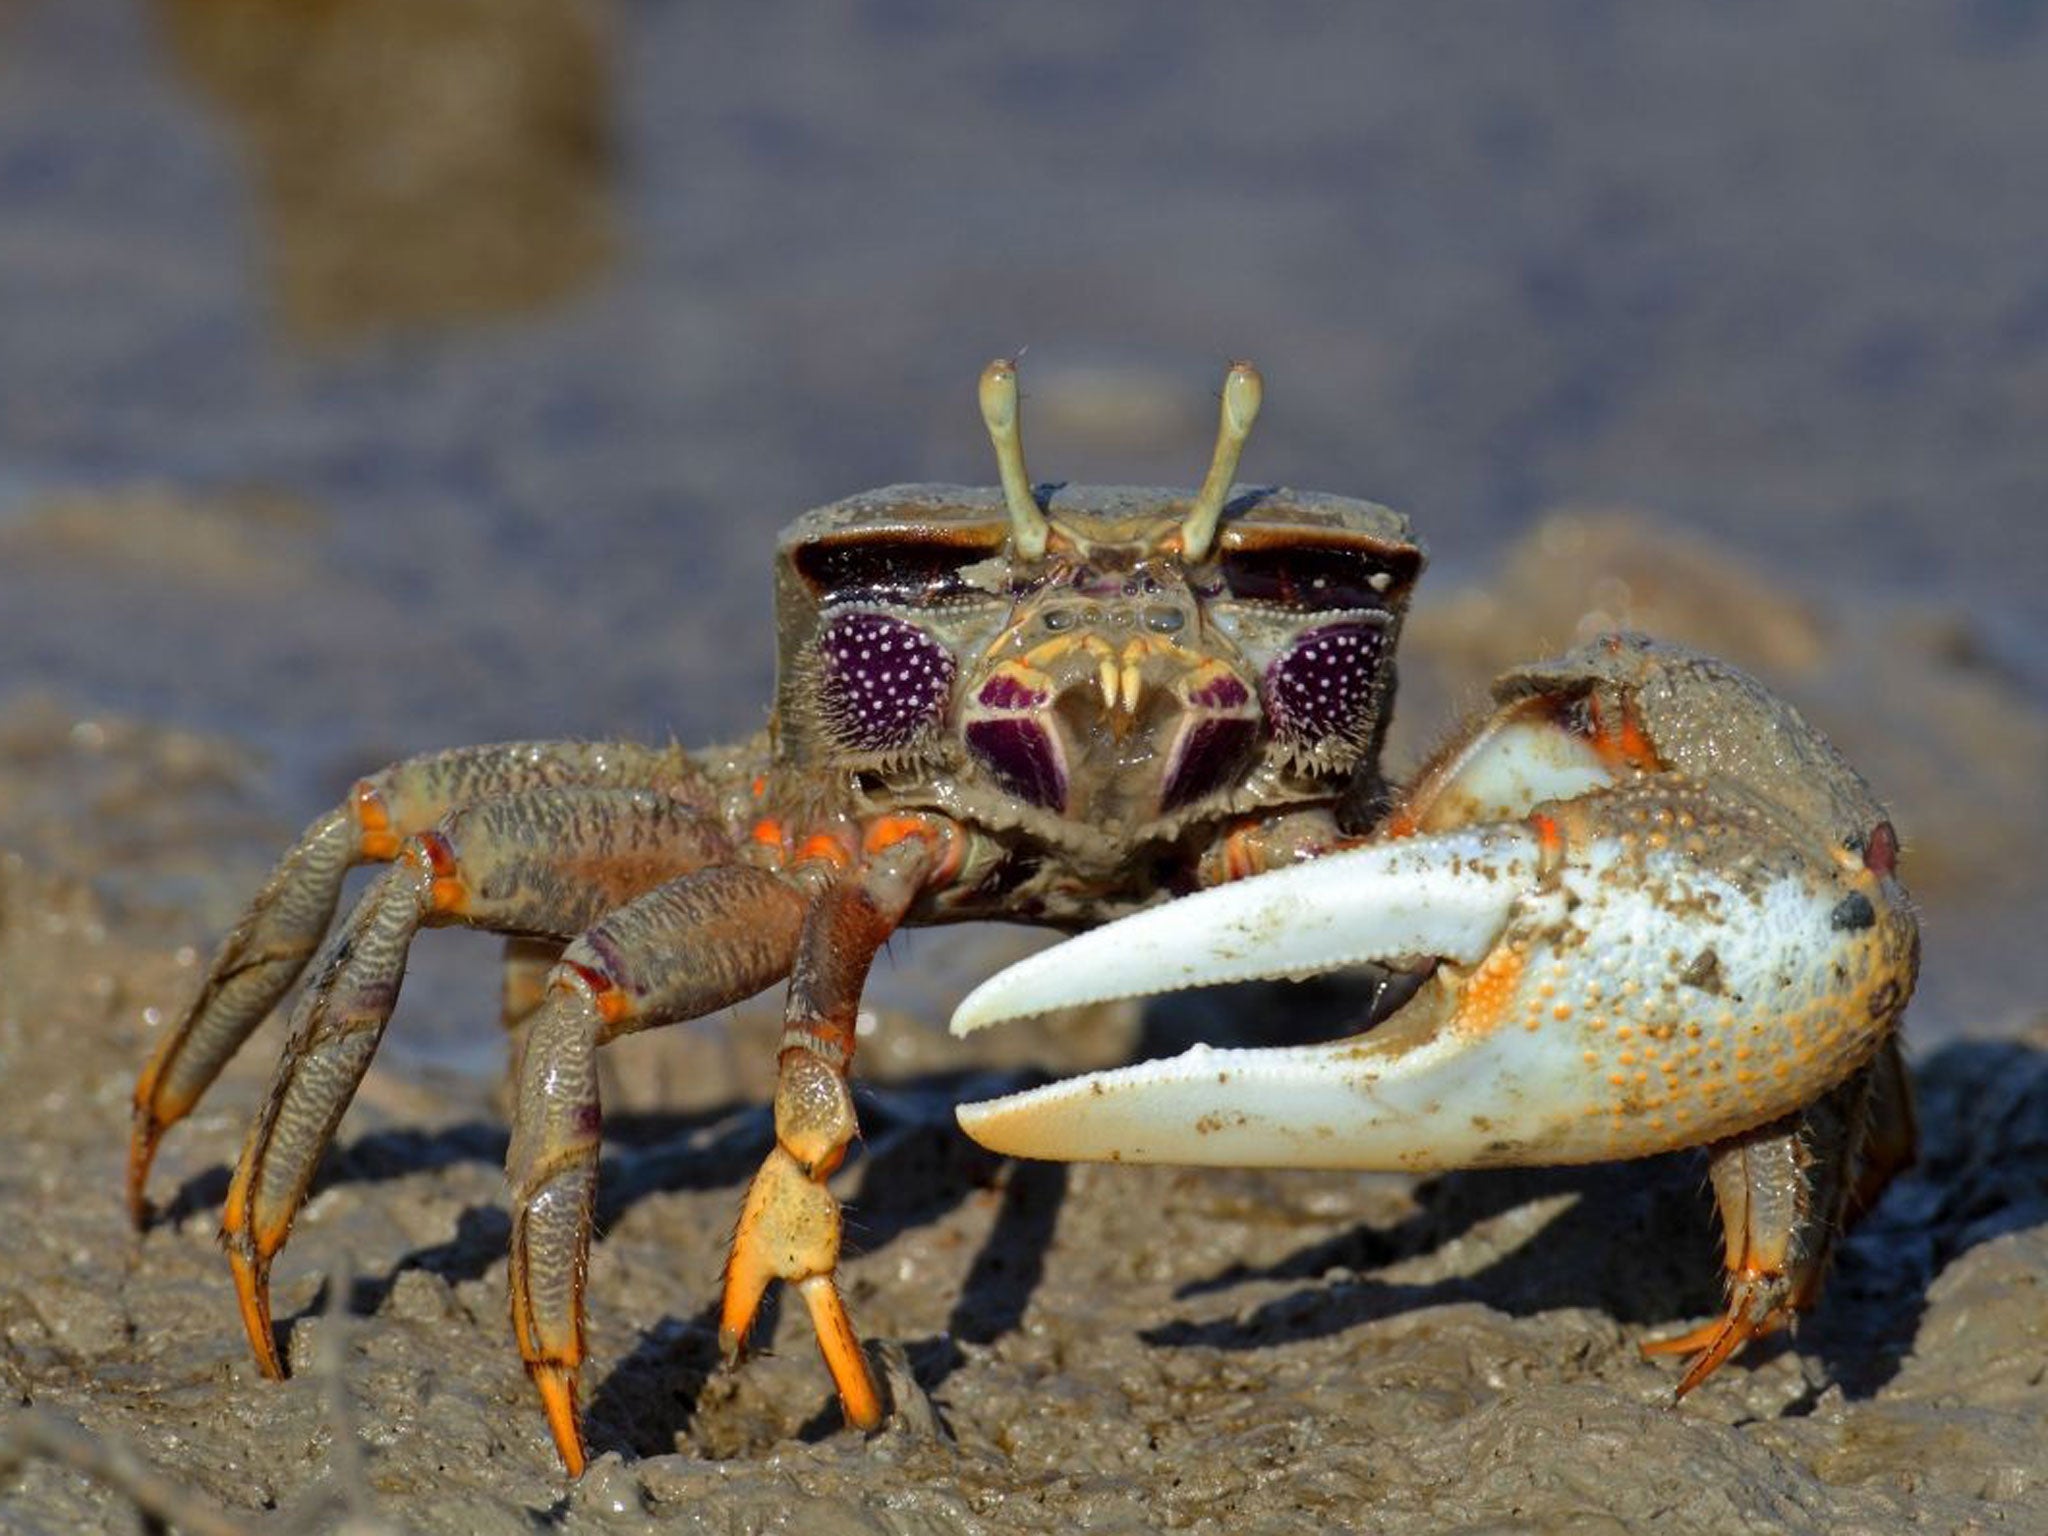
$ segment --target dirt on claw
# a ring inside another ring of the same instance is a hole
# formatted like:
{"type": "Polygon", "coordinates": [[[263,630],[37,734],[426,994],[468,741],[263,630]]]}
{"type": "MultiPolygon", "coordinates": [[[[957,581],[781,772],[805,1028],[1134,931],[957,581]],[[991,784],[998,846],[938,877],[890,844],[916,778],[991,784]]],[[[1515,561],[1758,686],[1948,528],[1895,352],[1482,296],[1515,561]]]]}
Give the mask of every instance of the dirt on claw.
{"type": "MultiPolygon", "coordinates": [[[[386,1526],[416,1531],[849,1531],[1468,1529],[1889,1531],[1902,1528],[2048,1530],[2048,1159],[2048,1020],[1969,1015],[1940,967],[1978,963],[2039,980],[2038,957],[1969,954],[1972,902],[2041,903],[2039,869],[1978,881],[1941,858],[1912,866],[1930,930],[1931,989],[1913,1024],[1927,1156],[1848,1242],[1826,1305],[1789,1345],[1730,1368],[1674,1412],[1669,1366],[1638,1359],[1636,1343],[1714,1310],[1715,1235],[1697,1161],[1431,1179],[1003,1165],[951,1129],[950,1104],[1027,1081],[1025,1062],[1063,1073],[1254,1026],[1276,1032],[1325,1002],[1280,989],[1143,1021],[1127,1011],[948,1040],[946,998],[1030,942],[1003,931],[927,944],[884,977],[863,1054],[867,1142],[840,1185],[854,1200],[849,1299],[898,1401],[877,1438],[846,1432],[788,1305],[764,1353],[730,1376],[717,1365],[716,1273],[739,1194],[766,1144],[776,1010],[627,1043],[613,1063],[601,1241],[593,1257],[588,1476],[566,1488],[507,1336],[502,1118],[489,1075],[436,1070],[400,1053],[373,1072],[275,1280],[293,1380],[269,1384],[248,1361],[214,1234],[227,1170],[269,1054],[252,1050],[164,1156],[157,1223],[138,1241],[118,1198],[128,1089],[148,1036],[196,979],[195,938],[218,929],[275,843],[258,773],[225,743],[25,704],[0,717],[0,1193],[0,1529],[126,1529],[131,1495],[221,1513],[221,1531],[386,1526]]],[[[1796,692],[1830,732],[1851,735],[1879,644],[1896,731],[1853,748],[1874,782],[1918,790],[1937,750],[2024,764],[2041,717],[1909,631],[1880,619],[1803,659],[1796,692]]],[[[1898,798],[1900,825],[2038,848],[2040,807],[1993,784],[1976,806],[1898,798]]],[[[1456,629],[1462,604],[1514,608],[1511,574],[1420,624],[1414,676],[1451,692],[1494,667],[1456,629]]],[[[438,983],[431,956],[393,1028],[458,1016],[490,1040],[490,945],[451,938],[476,973],[438,983]]],[[[1659,536],[1636,528],[1605,548],[1654,549],[1659,536]]],[[[1410,716],[1441,715],[1418,687],[1410,716]]]]}

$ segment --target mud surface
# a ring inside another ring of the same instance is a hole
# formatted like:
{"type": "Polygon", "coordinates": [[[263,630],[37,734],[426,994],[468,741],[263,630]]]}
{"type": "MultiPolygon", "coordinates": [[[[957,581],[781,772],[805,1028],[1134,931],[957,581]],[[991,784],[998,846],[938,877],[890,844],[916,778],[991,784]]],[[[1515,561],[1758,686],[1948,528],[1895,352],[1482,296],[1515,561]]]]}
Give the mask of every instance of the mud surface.
{"type": "MultiPolygon", "coordinates": [[[[14,1396],[116,1437],[220,1505],[282,1529],[323,1528],[353,1506],[414,1530],[1304,1530],[1366,1522],[1378,1530],[2048,1530],[2040,1425],[2048,1406],[2048,1024],[1989,1039],[1945,1027],[1917,1059],[1927,1155],[1847,1243],[1825,1306],[1791,1345],[1760,1349],[1673,1411],[1670,1367],[1639,1360],[1635,1344],[1716,1307],[1717,1247],[1698,1162],[1683,1156],[1625,1168],[1409,1179],[1010,1165],[976,1151],[951,1128],[950,1103],[1028,1081],[1024,1060],[1061,1072],[1200,1036],[1220,1041],[1300,1027],[1316,1000],[1276,988],[1141,1019],[1118,1013],[954,1043],[939,1033],[947,988],[996,961],[1005,939],[970,935],[911,979],[891,977],[864,1052],[866,1145],[841,1185],[857,1213],[849,1298],[891,1373],[898,1416],[871,1442],[843,1430],[800,1314],[780,1318],[769,1353],[733,1376],[717,1371],[712,1297],[737,1197],[771,1137],[764,1109],[776,1015],[759,1009],[615,1050],[587,1389],[597,1465],[566,1493],[505,1326],[504,1134],[489,1080],[392,1061],[373,1072],[277,1273],[295,1379],[264,1383],[248,1362],[213,1234],[230,1154],[276,1047],[272,1026],[168,1145],[157,1178],[167,1212],[143,1238],[128,1232],[116,1196],[128,1092],[147,1039],[197,979],[167,893],[211,907],[263,844],[257,778],[236,748],[176,731],[20,707],[0,724],[0,940],[0,1109],[10,1130],[0,1218],[14,1235],[0,1292],[0,1377],[14,1396]],[[336,1435],[359,1436],[364,1472],[337,1475],[336,1435]],[[130,893],[117,919],[95,889],[130,893]]],[[[22,1530],[121,1526],[124,1501],[76,1473],[38,1462],[13,1475],[0,1510],[22,1530]]],[[[1636,528],[1607,526],[1609,598],[1632,557],[1693,573],[1665,588],[1667,605],[1742,574],[1636,528]]],[[[1515,596],[1516,569],[1453,602],[1418,638],[1416,673],[1455,676],[1472,664],[1459,616],[1515,596]]],[[[1970,678],[1939,656],[1920,656],[1940,685],[1892,688],[1903,744],[1924,742],[1970,678]]],[[[1748,573],[1747,631],[1825,626],[1748,573]]],[[[1929,917],[1970,906],[1965,872],[1929,861],[1929,917]]],[[[1857,668],[1823,648],[1808,658],[1818,683],[1855,701],[1857,668]]],[[[2041,731],[2009,697],[2000,729],[2041,731]]],[[[487,1016],[488,990],[456,1005],[487,1016]]]]}
{"type": "MultiPolygon", "coordinates": [[[[2048,1532],[2048,795],[2048,519],[2043,15],[2027,5],[1719,13],[1531,5],[1481,27],[1429,9],[1248,27],[1240,7],[1011,13],[973,29],[912,5],[749,12],[646,5],[0,2],[0,1400],[132,1452],[203,1506],[251,1530],[732,1531],[2048,1532]],[[1038,474],[1173,483],[1200,471],[1222,357],[1256,356],[1270,397],[1246,470],[1410,508],[1435,552],[1410,631],[1396,752],[1405,761],[1501,667],[1615,623],[1689,640],[1759,671],[1832,734],[1895,809],[1928,963],[1909,1025],[1926,1154],[1847,1243],[1822,1310],[1671,1409],[1672,1370],[1635,1347],[1716,1309],[1719,1247],[1698,1161],[1431,1179],[1015,1166],[980,1154],[952,1130],[950,1105],[1085,1065],[1308,1028],[1327,997],[1283,989],[947,1041],[950,1003],[1028,938],[1001,930],[912,937],[871,987],[848,1292],[894,1383],[898,1415],[871,1441],[842,1430],[804,1318],[787,1308],[743,1372],[718,1372],[711,1307],[732,1212],[769,1139],[772,1004],[612,1051],[587,1395],[597,1465],[565,1488],[507,1328],[492,947],[450,935],[422,945],[397,1021],[275,1276],[295,1378],[256,1377],[213,1237],[229,1164],[280,1041],[273,1022],[163,1151],[152,1230],[131,1233],[117,1195],[133,1074],[271,857],[356,772],[430,745],[546,734],[727,738],[757,724],[768,687],[767,550],[791,512],[873,482],[989,478],[969,391],[980,362],[1023,343],[1038,474]]],[[[102,1476],[17,1450],[21,1420],[0,1416],[0,1533],[134,1529],[133,1505],[102,1476]]]]}

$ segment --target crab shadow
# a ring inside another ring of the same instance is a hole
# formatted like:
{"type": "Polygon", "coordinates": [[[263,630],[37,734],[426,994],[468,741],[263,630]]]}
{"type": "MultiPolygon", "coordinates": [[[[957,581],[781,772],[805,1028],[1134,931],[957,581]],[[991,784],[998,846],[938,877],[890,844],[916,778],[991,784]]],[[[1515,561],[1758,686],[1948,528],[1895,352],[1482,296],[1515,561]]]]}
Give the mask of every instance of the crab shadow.
{"type": "MultiPolygon", "coordinates": [[[[1425,1181],[1414,1190],[1415,1212],[1392,1226],[1361,1226],[1312,1242],[1265,1266],[1234,1264],[1180,1287],[1187,1302],[1253,1285],[1300,1281],[1299,1287],[1225,1318],[1182,1317],[1142,1332],[1153,1346],[1255,1350],[1329,1336],[1423,1308],[1471,1301],[1516,1318],[1572,1307],[1593,1307],[1626,1324],[1657,1330],[1721,1310],[1718,1226],[1699,1154],[1676,1154],[1634,1163],[1580,1168],[1450,1174],[1425,1181]],[[1439,1252],[1520,1208],[1544,1200],[1561,1207],[1539,1230],[1471,1272],[1421,1283],[1382,1279],[1372,1272],[1439,1252]]],[[[1931,1282],[1964,1252],[1999,1235],[2048,1223],[2048,1053],[2016,1040],[1945,1045],[1913,1068],[1923,1133],[1921,1158],[1841,1242],[1821,1305],[1795,1331],[1761,1347],[1809,1352],[1846,1398],[1868,1398],[1893,1379],[1912,1350],[1931,1282]]],[[[1821,1393],[1815,1386],[1788,1412],[1810,1412],[1821,1393]]]]}
{"type": "MultiPolygon", "coordinates": [[[[1018,1326],[1040,1278],[1069,1178],[1064,1166],[1010,1163],[971,1144],[953,1126],[953,1104],[1013,1085],[1012,1079],[950,1072],[861,1091],[860,1181],[845,1210],[848,1255],[877,1253],[907,1234],[942,1221],[961,1203],[986,1193],[995,1196],[996,1214],[939,1335],[900,1342],[901,1368],[917,1391],[932,1393],[967,1359],[962,1345],[994,1341],[1018,1326]]],[[[669,1453],[689,1439],[707,1391],[717,1391],[722,1371],[716,1300],[689,1316],[669,1314],[641,1333],[634,1348],[597,1378],[587,1409],[587,1427],[594,1450],[617,1449],[639,1456],[669,1453]]],[[[600,1177],[600,1229],[645,1198],[682,1189],[730,1188],[735,1200],[772,1142],[772,1122],[764,1108],[712,1148],[689,1138],[656,1139],[637,1158],[608,1157],[600,1177]]],[[[795,1434],[800,1441],[820,1441],[844,1427],[840,1411],[828,1394],[795,1434]]],[[[777,1340],[784,1309],[782,1288],[771,1289],[753,1330],[756,1344],[777,1340]]]]}
{"type": "MultiPolygon", "coordinates": [[[[1014,1166],[968,1142],[953,1126],[954,1103],[1017,1087],[1018,1078],[961,1072],[859,1090],[864,1136],[850,1165],[860,1173],[846,1216],[849,1256],[883,1249],[906,1233],[937,1222],[975,1194],[1001,1185],[997,1216],[944,1333],[932,1340],[905,1341],[911,1372],[921,1389],[935,1388],[964,1358],[957,1343],[993,1340],[1016,1326],[1040,1275],[1067,1177],[1065,1168],[1044,1164],[1014,1166]]],[[[729,1191],[734,1204],[775,1140],[771,1107],[748,1100],[682,1113],[616,1112],[606,1116],[595,1222],[597,1243],[642,1201],[693,1192],[729,1191]]],[[[598,1380],[588,1409],[595,1446],[651,1453],[671,1450],[694,1416],[702,1390],[718,1373],[716,1301],[692,1316],[665,1316],[598,1380]]],[[[502,1169],[509,1138],[504,1125],[477,1118],[430,1129],[380,1129],[337,1143],[325,1156],[312,1193],[470,1168],[502,1169]]],[[[502,1199],[466,1205],[449,1236],[350,1275],[345,1311],[364,1318],[382,1311],[403,1274],[420,1270],[452,1286],[483,1279],[505,1260],[512,1223],[502,1199]]],[[[220,1209],[230,1172],[216,1165],[187,1178],[158,1221],[220,1209]]],[[[279,1346],[288,1357],[295,1328],[329,1307],[328,1286],[323,1282],[303,1305],[275,1322],[279,1346]]],[[[840,1427],[836,1409],[826,1406],[804,1430],[805,1438],[821,1438],[840,1427]]],[[[756,1326],[757,1339],[775,1338],[780,1308],[772,1291],[756,1326]]]]}
{"type": "MultiPolygon", "coordinates": [[[[964,1346],[992,1342],[1017,1328],[1040,1281],[1069,1182],[1062,1165],[1011,1162],[977,1148],[955,1129],[951,1107],[959,1101],[1016,1086],[1015,1080],[954,1072],[862,1091],[861,1182],[846,1207],[848,1253],[876,1254],[907,1234],[942,1221],[964,1201],[992,1196],[996,1212],[940,1333],[900,1342],[901,1370],[914,1390],[931,1395],[968,1359],[964,1346]]],[[[691,1316],[666,1315],[597,1381],[588,1406],[587,1424],[593,1447],[648,1455],[669,1453],[688,1439],[707,1391],[717,1390],[722,1364],[718,1343],[718,1309],[715,1301],[691,1316]]],[[[730,1182],[735,1196],[765,1151],[773,1129],[764,1122],[758,1141],[737,1154],[729,1180],[717,1178],[705,1163],[693,1159],[691,1176],[698,1186],[730,1182]]],[[[795,1434],[802,1441],[822,1440],[844,1427],[840,1411],[828,1394],[795,1434]]],[[[754,1331],[756,1341],[778,1339],[783,1291],[776,1287],[765,1301],[754,1331]]],[[[652,1190],[623,1190],[609,1196],[618,1211],[652,1190]]]]}
{"type": "MultiPolygon", "coordinates": [[[[756,1160],[774,1134],[765,1106],[750,1102],[729,1102],[687,1112],[613,1113],[605,1119],[606,1159],[602,1175],[600,1215],[663,1188],[703,1187],[734,1175],[719,1154],[734,1142],[758,1141],[756,1160]]],[[[378,1129],[335,1143],[324,1155],[308,1197],[336,1188],[387,1183],[474,1165],[502,1170],[509,1142],[507,1126],[495,1120],[469,1119],[427,1129],[400,1127],[378,1129]]],[[[221,1210],[231,1181],[231,1167],[221,1162],[193,1172],[152,1215],[150,1226],[177,1225],[198,1214],[221,1210]]]]}
{"type": "MultiPolygon", "coordinates": [[[[1188,1312],[1140,1333],[1152,1347],[1256,1350],[1325,1337],[1426,1308],[1473,1301],[1513,1318],[1582,1307],[1655,1332],[1720,1310],[1718,1229],[1699,1154],[1679,1154],[1624,1165],[1446,1174],[1417,1185],[1410,1214],[1390,1226],[1365,1224],[1319,1237],[1267,1265],[1232,1264],[1180,1286],[1188,1312]],[[1376,1274],[1467,1241],[1498,1243],[1488,1227],[1539,1201],[1557,1207],[1510,1246],[1453,1276],[1417,1282],[1376,1274]],[[1217,1319],[1208,1298],[1295,1281],[1287,1292],[1217,1319]]],[[[1970,1247],[2048,1219],[2048,1053],[2020,1041],[1961,1041],[1913,1065],[1923,1133],[1922,1157],[1841,1245],[1824,1301],[1794,1340],[1851,1399],[1877,1393],[1910,1353],[1930,1282],[1970,1247]]],[[[917,1387],[933,1393],[967,1361],[967,1346],[994,1342],[1019,1327],[1041,1280],[1070,1182],[1061,1165],[1011,1162],[976,1148],[955,1129],[952,1106],[1041,1080],[1026,1074],[957,1071],[861,1089],[860,1181],[848,1204],[848,1253],[874,1253],[980,1197],[996,1209],[940,1334],[902,1342],[917,1387]]],[[[643,1200],[685,1191],[741,1190],[773,1141],[772,1115],[766,1105],[729,1103],[693,1113],[608,1115],[598,1210],[599,1237],[643,1200]]],[[[715,1302],[688,1316],[666,1315],[596,1381],[588,1411],[595,1445],[647,1454],[670,1451],[686,1433],[719,1369],[715,1302]]],[[[473,1119],[431,1131],[387,1130],[358,1137],[329,1156],[320,1183],[372,1183],[475,1163],[501,1167],[507,1138],[501,1125],[473,1119]]],[[[382,1273],[354,1277],[348,1310],[373,1315],[405,1272],[420,1268],[452,1284],[483,1278],[505,1255],[510,1217],[496,1201],[466,1207],[448,1239],[403,1253],[382,1273]]],[[[1179,1012],[1174,1024],[1149,1024],[1137,1056],[1168,1054],[1197,1037],[1256,1045],[1300,1037],[1276,1028],[1219,1027],[1214,1014],[1179,1012]]],[[[185,1182],[169,1214],[219,1204],[228,1175],[216,1167],[185,1182]]],[[[801,1432],[817,1438],[839,1427],[829,1404],[801,1432]]],[[[772,1298],[758,1336],[775,1336],[772,1298]]],[[[322,1301],[280,1323],[285,1332],[322,1301]]],[[[1818,1388],[1789,1412],[1811,1410],[1818,1388]]]]}

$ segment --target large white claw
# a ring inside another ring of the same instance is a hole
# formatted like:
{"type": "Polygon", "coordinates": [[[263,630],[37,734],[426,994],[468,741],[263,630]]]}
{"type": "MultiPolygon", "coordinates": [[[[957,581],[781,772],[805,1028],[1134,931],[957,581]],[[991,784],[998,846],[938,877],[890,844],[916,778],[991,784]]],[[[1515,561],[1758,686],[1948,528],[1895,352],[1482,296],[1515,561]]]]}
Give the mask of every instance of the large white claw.
{"type": "MultiPolygon", "coordinates": [[[[1058,1007],[1227,982],[1310,975],[1369,961],[1423,956],[1471,966],[1486,956],[1539,881],[1540,842],[1525,825],[1498,825],[1366,847],[1199,893],[1083,934],[991,977],[962,1003],[951,1024],[955,1034],[1058,1007]]],[[[1361,1102],[1353,1042],[1275,1050],[1216,1050],[1199,1046],[1180,1057],[1096,1074],[957,1111],[964,1130],[993,1150],[1021,1156],[1235,1165],[1354,1165],[1361,1129],[1384,1142],[1390,1117],[1403,1144],[1412,1145],[1444,1110],[1438,1090],[1425,1083],[1421,1099],[1384,1078],[1371,1106],[1361,1102]]],[[[1442,1059],[1452,1043],[1423,1044],[1400,1062],[1411,1075],[1442,1059]]],[[[1386,1160],[1377,1150],[1365,1149],[1367,1163],[1386,1160]]]]}
{"type": "Polygon", "coordinates": [[[1515,904],[1535,882],[1539,851],[1535,836],[1522,826],[1495,826],[1362,848],[1198,893],[1088,932],[1018,962],[979,985],[955,1010],[950,1031],[960,1036],[996,1023],[1072,1006],[1223,983],[1314,975],[1369,961],[1419,956],[1474,963],[1494,945],[1515,904]]]}
{"type": "Polygon", "coordinates": [[[1417,997],[1368,1034],[1320,1045],[1267,1050],[1194,1049],[1179,1057],[1090,1075],[958,1111],[964,1130],[996,1152],[1053,1159],[1412,1170],[1583,1162],[1636,1156],[1735,1136],[1812,1101],[1861,1066],[1888,1035],[1912,981],[1911,921],[1860,859],[1778,845],[1752,805],[1669,779],[1590,793],[1554,815],[1380,843],[1215,889],[1089,932],[993,978],[961,1005],[955,1031],[1060,1006],[1221,981],[1304,974],[1367,960],[1439,962],[1417,997]]]}

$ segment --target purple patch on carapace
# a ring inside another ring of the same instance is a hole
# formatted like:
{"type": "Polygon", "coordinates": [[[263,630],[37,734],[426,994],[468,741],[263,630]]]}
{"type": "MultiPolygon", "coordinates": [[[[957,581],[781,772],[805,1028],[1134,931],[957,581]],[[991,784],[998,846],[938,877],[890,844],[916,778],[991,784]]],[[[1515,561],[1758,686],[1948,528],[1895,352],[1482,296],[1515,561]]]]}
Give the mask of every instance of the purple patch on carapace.
{"type": "Polygon", "coordinates": [[[1189,702],[1196,707],[1224,711],[1242,708],[1250,699],[1249,691],[1243,682],[1232,676],[1218,675],[1188,695],[1189,702]]]}
{"type": "Polygon", "coordinates": [[[1245,717],[1195,721],[1186,726],[1177,742],[1161,798],[1161,810],[1168,813],[1225,785],[1238,774],[1256,736],[1256,723],[1245,717]]]}
{"type": "Polygon", "coordinates": [[[1007,674],[997,673],[983,686],[976,697],[980,704],[991,709],[1006,711],[1022,711],[1041,707],[1046,701],[1047,696],[1043,691],[1031,688],[1020,680],[1007,674]]]}
{"type": "Polygon", "coordinates": [[[854,751],[883,752],[904,749],[943,718],[957,666],[945,647],[915,625],[886,614],[856,611],[832,621],[817,641],[824,666],[819,690],[824,718],[839,744],[854,751]]]}
{"type": "Polygon", "coordinates": [[[1291,745],[1312,749],[1331,741],[1363,746],[1369,732],[1384,650],[1384,632],[1374,625],[1339,623],[1310,631],[1270,664],[1265,679],[1268,711],[1278,736],[1291,745]]]}
{"type": "Polygon", "coordinates": [[[1030,718],[978,720],[968,724],[964,732],[968,748],[1008,791],[1031,803],[1056,811],[1063,807],[1066,797],[1066,778],[1057,747],[1040,721],[1030,718]]]}

